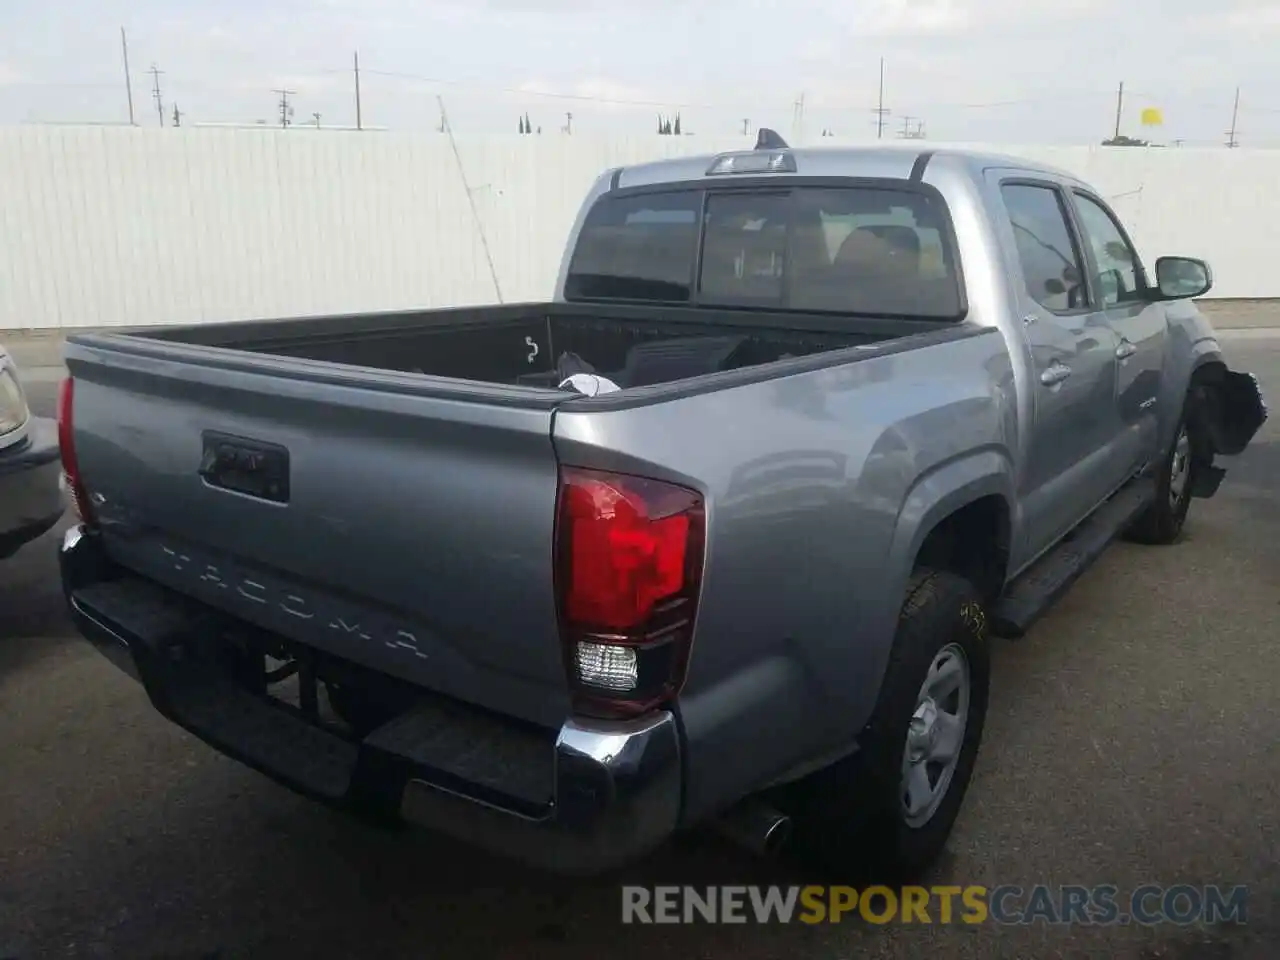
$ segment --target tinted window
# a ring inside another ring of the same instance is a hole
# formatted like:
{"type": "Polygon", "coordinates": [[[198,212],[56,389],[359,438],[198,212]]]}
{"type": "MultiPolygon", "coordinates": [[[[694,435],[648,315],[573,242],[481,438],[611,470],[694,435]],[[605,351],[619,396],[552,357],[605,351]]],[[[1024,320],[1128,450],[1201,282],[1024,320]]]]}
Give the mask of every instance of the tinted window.
{"type": "Polygon", "coordinates": [[[586,219],[570,265],[565,292],[569,299],[619,299],[679,302],[689,300],[698,235],[698,221],[702,197],[696,190],[618,198],[605,198],[595,204],[586,219]]]}
{"type": "Polygon", "coordinates": [[[789,306],[798,309],[943,318],[958,317],[961,308],[960,287],[939,201],[920,193],[887,189],[858,188],[797,191],[794,199],[789,306]]]}
{"type": "Polygon", "coordinates": [[[1141,299],[1141,285],[1137,255],[1122,234],[1109,212],[1088,196],[1076,193],[1075,198],[1084,236],[1089,245],[1098,269],[1097,288],[1101,293],[1104,305],[1109,306],[1141,299]]]}
{"type": "MultiPolygon", "coordinates": [[[[788,191],[713,192],[707,197],[697,290],[699,303],[948,319],[960,316],[962,299],[954,254],[940,201],[911,190],[863,187],[827,189],[804,188],[788,191]]],[[[566,291],[568,298],[604,298],[686,300],[697,249],[685,232],[696,218],[694,195],[672,193],[633,198],[603,198],[589,216],[572,263],[566,291]],[[644,206],[644,219],[637,219],[636,203],[644,206]],[[656,225],[659,210],[667,220],[656,225]],[[627,250],[625,258],[611,251],[627,250]]]]}
{"type": "Polygon", "coordinates": [[[740,193],[708,197],[700,284],[701,300],[710,303],[758,303],[778,306],[782,303],[784,269],[787,253],[787,231],[790,203],[789,194],[740,193]]]}
{"type": "Polygon", "coordinates": [[[1003,199],[1013,227],[1016,248],[1030,297],[1050,311],[1062,312],[1085,306],[1087,302],[1079,254],[1074,243],[1057,190],[1046,187],[1010,184],[1002,187],[1003,199]]]}

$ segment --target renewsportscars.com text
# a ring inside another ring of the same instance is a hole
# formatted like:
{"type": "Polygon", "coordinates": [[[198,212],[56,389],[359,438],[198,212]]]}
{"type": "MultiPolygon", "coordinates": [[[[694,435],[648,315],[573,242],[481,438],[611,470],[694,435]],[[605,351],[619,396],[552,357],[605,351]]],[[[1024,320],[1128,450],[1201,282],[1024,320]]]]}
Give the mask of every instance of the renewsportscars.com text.
{"type": "Polygon", "coordinates": [[[793,923],[818,924],[857,920],[877,924],[1120,925],[1187,925],[1203,923],[1240,924],[1247,923],[1248,887],[1146,884],[1124,893],[1117,886],[946,886],[889,888],[880,885],[860,889],[843,886],[728,886],[700,888],[673,886],[623,886],[622,891],[622,921],[627,924],[755,923],[760,924],[793,923]]]}

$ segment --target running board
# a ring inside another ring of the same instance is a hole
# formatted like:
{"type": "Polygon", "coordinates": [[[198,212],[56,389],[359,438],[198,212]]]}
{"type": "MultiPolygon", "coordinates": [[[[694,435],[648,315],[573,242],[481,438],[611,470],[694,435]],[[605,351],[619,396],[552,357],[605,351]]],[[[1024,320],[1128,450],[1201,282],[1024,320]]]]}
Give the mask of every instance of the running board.
{"type": "Polygon", "coordinates": [[[1141,478],[1133,481],[1115,494],[1053,548],[1010,584],[994,608],[991,627],[993,634],[1013,639],[1020,638],[1103,553],[1106,549],[1139,515],[1154,499],[1156,493],[1154,480],[1141,478]]]}

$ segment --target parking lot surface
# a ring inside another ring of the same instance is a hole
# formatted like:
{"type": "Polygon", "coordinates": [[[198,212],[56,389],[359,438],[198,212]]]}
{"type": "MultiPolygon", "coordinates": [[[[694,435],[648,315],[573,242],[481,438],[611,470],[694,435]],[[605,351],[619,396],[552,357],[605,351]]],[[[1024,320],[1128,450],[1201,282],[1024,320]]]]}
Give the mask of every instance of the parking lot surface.
{"type": "MultiPolygon", "coordinates": [[[[54,533],[0,566],[0,957],[228,957],[689,958],[808,960],[867,957],[1272,958],[1280,941],[1280,674],[1276,654],[1280,605],[1280,429],[1274,420],[1233,465],[1217,498],[1194,503],[1183,543],[1165,549],[1118,544],[1023,641],[997,641],[991,712],[975,779],[948,854],[932,881],[959,885],[1112,884],[1127,892],[1143,884],[1250,885],[1246,924],[1216,927],[883,925],[622,926],[619,883],[724,884],[805,883],[812,879],[785,864],[760,863],[698,834],[613,877],[571,882],[548,878],[437,837],[376,832],[305,801],[219,755],[155,715],[141,690],[72,635],[57,588],[54,533]]],[[[1257,372],[1269,397],[1280,397],[1280,340],[1266,335],[1226,343],[1233,365],[1257,372]]],[[[50,415],[57,370],[31,376],[34,406],[50,415]]]]}

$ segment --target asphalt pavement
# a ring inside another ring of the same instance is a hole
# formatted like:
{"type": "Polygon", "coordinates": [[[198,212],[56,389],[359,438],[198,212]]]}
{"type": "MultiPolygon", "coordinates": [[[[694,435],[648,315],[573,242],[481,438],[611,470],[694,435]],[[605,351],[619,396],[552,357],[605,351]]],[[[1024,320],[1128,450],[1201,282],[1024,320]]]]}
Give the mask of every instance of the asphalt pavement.
{"type": "MultiPolygon", "coordinates": [[[[142,692],[72,634],[58,594],[54,533],[0,566],[0,958],[109,957],[610,958],[644,957],[821,960],[860,957],[1087,957],[1239,960],[1274,957],[1280,938],[1280,675],[1275,652],[1280,605],[1280,427],[1273,421],[1231,469],[1217,498],[1194,503],[1183,542],[1167,549],[1118,544],[1023,641],[997,641],[992,706],[975,780],[936,884],[1112,884],[1127,892],[1142,884],[1250,885],[1247,923],[1207,929],[1162,926],[877,926],[858,921],[816,926],[621,926],[619,883],[792,883],[810,880],[786,865],[759,863],[707,836],[698,835],[612,877],[573,882],[551,879],[440,838],[378,832],[318,807],[217,754],[155,715],[142,692]]],[[[1280,397],[1280,338],[1265,332],[1227,342],[1232,364],[1257,372],[1269,396],[1280,397]]],[[[35,410],[50,415],[59,370],[27,375],[35,410]]]]}

